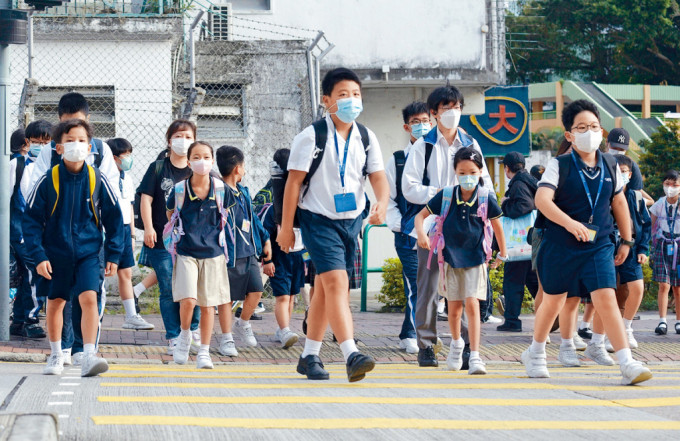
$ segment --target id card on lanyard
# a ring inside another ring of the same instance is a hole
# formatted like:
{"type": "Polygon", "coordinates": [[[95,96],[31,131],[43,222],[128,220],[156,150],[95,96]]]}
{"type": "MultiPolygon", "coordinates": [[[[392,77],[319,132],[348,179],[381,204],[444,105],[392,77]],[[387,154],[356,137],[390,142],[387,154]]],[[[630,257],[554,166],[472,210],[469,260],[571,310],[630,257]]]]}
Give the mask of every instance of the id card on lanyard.
{"type": "Polygon", "coordinates": [[[675,214],[671,216],[673,212],[673,207],[665,200],[666,216],[667,214],[666,220],[669,231],[670,238],[672,243],[666,245],[666,256],[673,256],[675,252],[675,239],[674,228],[678,213],[678,208],[680,208],[680,204],[676,207],[675,214]]]}
{"type": "Polygon", "coordinates": [[[345,144],[343,161],[340,161],[339,153],[339,149],[337,137],[337,130],[334,131],[334,137],[336,152],[338,157],[340,178],[343,191],[343,193],[337,194],[334,195],[335,209],[337,213],[353,211],[357,209],[355,194],[353,193],[347,193],[345,182],[345,177],[347,160],[350,141],[353,127],[349,131],[345,144]]]}
{"type": "Polygon", "coordinates": [[[587,183],[583,172],[577,161],[575,154],[572,149],[571,155],[574,163],[577,169],[585,191],[591,208],[591,214],[588,223],[584,224],[588,230],[589,234],[589,242],[594,243],[597,237],[599,227],[593,224],[594,218],[594,212],[600,197],[603,187],[605,170],[604,169],[602,155],[599,156],[598,165],[600,172],[600,178],[597,192],[594,203],[591,194],[590,189],[587,183]]]}
{"type": "Polygon", "coordinates": [[[237,197],[235,194],[236,202],[243,212],[243,220],[241,225],[239,228],[240,231],[247,234],[250,233],[251,225],[248,212],[246,205],[242,201],[241,197],[243,193],[240,191],[237,197]]]}

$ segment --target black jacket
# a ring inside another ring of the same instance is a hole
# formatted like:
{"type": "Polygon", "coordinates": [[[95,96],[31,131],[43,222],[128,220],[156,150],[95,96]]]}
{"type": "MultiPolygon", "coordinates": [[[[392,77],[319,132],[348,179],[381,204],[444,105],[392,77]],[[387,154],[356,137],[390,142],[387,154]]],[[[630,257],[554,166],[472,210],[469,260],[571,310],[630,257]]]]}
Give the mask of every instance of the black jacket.
{"type": "Polygon", "coordinates": [[[515,219],[525,215],[536,209],[534,199],[538,186],[538,181],[529,173],[525,169],[521,170],[513,177],[508,186],[508,190],[505,195],[508,198],[503,202],[501,206],[504,216],[515,219]]]}

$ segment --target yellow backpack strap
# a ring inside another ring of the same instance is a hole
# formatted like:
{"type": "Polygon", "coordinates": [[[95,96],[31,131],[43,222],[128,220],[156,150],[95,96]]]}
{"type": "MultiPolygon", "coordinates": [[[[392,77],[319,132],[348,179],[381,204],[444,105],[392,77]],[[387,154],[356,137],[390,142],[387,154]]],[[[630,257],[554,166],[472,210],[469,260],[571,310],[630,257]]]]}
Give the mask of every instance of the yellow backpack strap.
{"type": "Polygon", "coordinates": [[[50,216],[52,216],[54,213],[56,209],[58,203],[59,197],[59,165],[57,165],[52,168],[52,172],[51,174],[53,187],[55,191],[56,195],[55,202],[50,216]]]}
{"type": "Polygon", "coordinates": [[[90,202],[93,214],[95,218],[96,225],[99,226],[99,219],[96,208],[96,203],[95,199],[98,195],[95,194],[97,190],[97,174],[95,169],[91,166],[87,165],[88,171],[89,192],[90,196],[90,202]]]}

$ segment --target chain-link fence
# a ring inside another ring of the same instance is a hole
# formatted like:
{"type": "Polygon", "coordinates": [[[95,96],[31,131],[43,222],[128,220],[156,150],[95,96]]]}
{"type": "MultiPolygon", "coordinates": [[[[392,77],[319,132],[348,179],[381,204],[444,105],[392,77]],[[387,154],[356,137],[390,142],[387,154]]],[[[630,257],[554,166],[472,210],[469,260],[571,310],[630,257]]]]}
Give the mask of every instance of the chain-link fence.
{"type": "Polygon", "coordinates": [[[268,180],[268,165],[276,149],[290,146],[293,137],[313,120],[312,96],[319,97],[316,57],[321,50],[317,44],[308,57],[308,49],[318,31],[292,28],[234,16],[228,5],[220,6],[206,0],[188,3],[164,2],[164,10],[158,11],[158,2],[132,0],[123,2],[80,1],[32,17],[33,31],[27,45],[13,46],[11,56],[11,127],[22,127],[39,118],[58,122],[57,103],[63,94],[70,91],[80,92],[88,98],[95,136],[104,139],[123,136],[133,144],[135,160],[132,175],[138,182],[148,166],[166,146],[165,131],[173,119],[186,117],[198,123],[198,138],[210,142],[215,148],[226,144],[241,147],[246,155],[248,175],[245,182],[255,192],[268,180]],[[196,85],[192,87],[191,38],[194,34],[195,47],[193,68],[196,85]],[[204,11],[192,35],[189,28],[200,11],[204,11]]]}

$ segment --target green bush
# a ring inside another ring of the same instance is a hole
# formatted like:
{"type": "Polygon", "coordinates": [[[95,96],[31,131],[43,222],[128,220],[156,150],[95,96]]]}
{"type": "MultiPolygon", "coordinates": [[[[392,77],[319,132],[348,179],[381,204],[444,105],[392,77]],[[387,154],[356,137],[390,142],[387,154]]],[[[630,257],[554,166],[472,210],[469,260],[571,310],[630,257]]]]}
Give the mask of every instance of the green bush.
{"type": "Polygon", "coordinates": [[[657,199],[663,195],[663,178],[667,170],[672,169],[680,170],[680,155],[677,154],[680,149],[680,122],[670,121],[665,126],[661,126],[651,135],[650,140],[645,140],[640,143],[640,147],[644,153],[641,154],[639,163],[641,172],[645,178],[645,190],[653,197],[657,199]]]}
{"type": "Polygon", "coordinates": [[[388,308],[404,308],[406,304],[402,274],[402,266],[401,261],[397,258],[385,259],[382,276],[383,282],[380,292],[375,298],[382,303],[388,308]]]}

